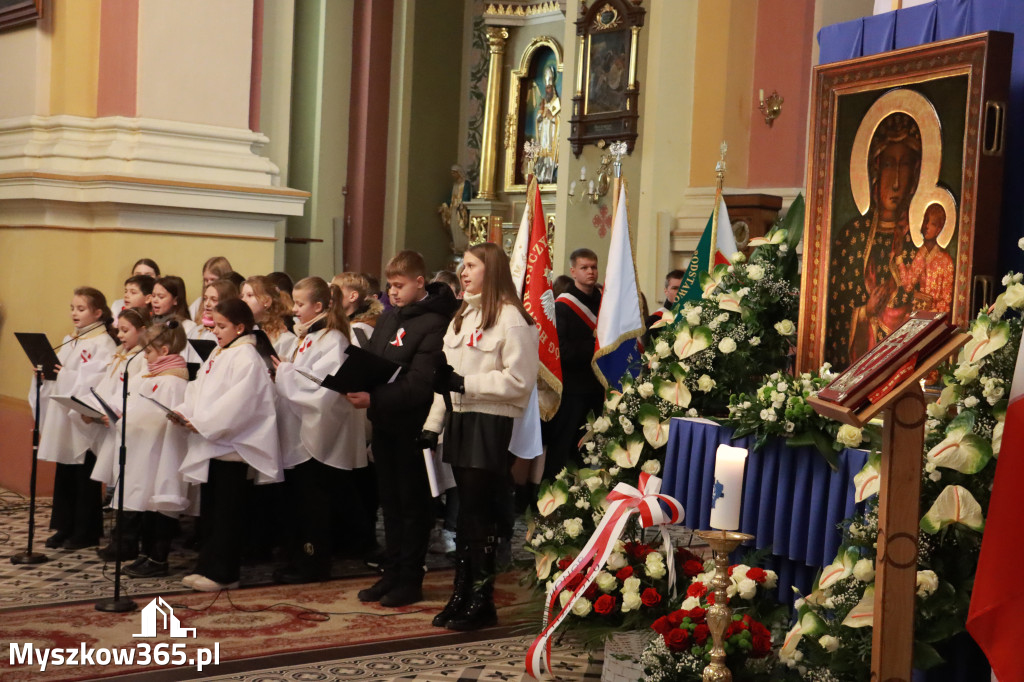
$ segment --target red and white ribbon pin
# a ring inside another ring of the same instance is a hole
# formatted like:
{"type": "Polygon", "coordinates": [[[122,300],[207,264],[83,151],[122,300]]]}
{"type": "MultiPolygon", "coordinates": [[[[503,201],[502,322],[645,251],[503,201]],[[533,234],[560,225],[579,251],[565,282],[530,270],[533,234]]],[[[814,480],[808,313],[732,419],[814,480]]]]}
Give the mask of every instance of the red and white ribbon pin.
{"type": "Polygon", "coordinates": [[[403,347],[403,340],[406,335],[406,331],[404,328],[400,328],[396,333],[394,339],[390,341],[390,345],[397,347],[403,347]]]}
{"type": "Polygon", "coordinates": [[[469,347],[476,347],[483,335],[483,333],[480,329],[476,329],[470,334],[466,345],[469,347]]]}

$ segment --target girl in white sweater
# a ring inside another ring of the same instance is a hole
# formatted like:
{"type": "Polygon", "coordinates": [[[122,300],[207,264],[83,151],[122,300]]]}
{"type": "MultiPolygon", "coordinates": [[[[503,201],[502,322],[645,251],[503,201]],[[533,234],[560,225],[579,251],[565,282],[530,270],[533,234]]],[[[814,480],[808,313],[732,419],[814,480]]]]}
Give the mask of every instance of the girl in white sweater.
{"type": "Polygon", "coordinates": [[[439,393],[424,427],[424,441],[436,443],[437,434],[443,429],[445,436],[443,459],[452,466],[461,499],[457,527],[457,566],[453,593],[445,609],[434,618],[433,625],[456,630],[474,630],[497,623],[493,601],[494,559],[497,527],[511,493],[509,445],[514,418],[522,415],[535,385],[539,365],[537,328],[516,294],[507,258],[496,244],[484,243],[466,250],[461,278],[466,297],[444,336],[444,350],[449,365],[436,377],[435,388],[439,393]],[[453,411],[447,413],[442,395],[449,393],[453,411]]]}

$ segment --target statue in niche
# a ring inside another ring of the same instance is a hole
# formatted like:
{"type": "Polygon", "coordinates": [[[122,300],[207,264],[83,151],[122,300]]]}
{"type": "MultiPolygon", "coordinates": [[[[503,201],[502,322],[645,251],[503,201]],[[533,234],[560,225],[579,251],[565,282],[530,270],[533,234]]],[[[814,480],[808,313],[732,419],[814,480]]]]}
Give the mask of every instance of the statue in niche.
{"type": "Polygon", "coordinates": [[[461,165],[451,165],[451,174],[453,182],[451,192],[448,200],[439,206],[438,211],[453,254],[462,254],[469,245],[469,234],[470,226],[469,211],[465,204],[472,199],[472,186],[466,178],[465,172],[461,165]]]}
{"type": "Polygon", "coordinates": [[[534,167],[534,171],[538,182],[544,184],[552,183],[557,180],[559,115],[561,110],[560,101],[556,88],[556,71],[554,66],[547,66],[544,71],[544,79],[545,91],[537,106],[535,126],[537,144],[541,147],[534,167]]]}

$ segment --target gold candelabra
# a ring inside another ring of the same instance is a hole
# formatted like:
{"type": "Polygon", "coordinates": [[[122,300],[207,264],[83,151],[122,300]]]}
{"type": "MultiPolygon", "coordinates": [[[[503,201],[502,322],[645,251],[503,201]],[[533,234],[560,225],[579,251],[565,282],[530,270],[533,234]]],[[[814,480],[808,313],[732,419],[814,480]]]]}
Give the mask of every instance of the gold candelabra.
{"type": "Polygon", "coordinates": [[[713,550],[715,565],[715,575],[712,582],[716,602],[708,608],[706,620],[713,640],[710,664],[703,669],[703,682],[731,682],[733,678],[731,672],[725,663],[724,634],[732,619],[732,610],[727,603],[727,589],[730,583],[728,572],[729,554],[742,543],[754,539],[752,535],[732,531],[716,530],[699,530],[696,534],[708,543],[713,550]]]}

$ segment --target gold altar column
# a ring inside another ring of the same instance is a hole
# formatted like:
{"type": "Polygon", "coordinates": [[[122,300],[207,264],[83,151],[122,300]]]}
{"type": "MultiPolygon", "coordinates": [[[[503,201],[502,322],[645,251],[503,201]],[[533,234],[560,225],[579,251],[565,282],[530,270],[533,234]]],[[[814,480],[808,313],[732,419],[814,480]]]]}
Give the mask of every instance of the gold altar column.
{"type": "Polygon", "coordinates": [[[494,185],[496,176],[498,132],[500,117],[500,98],[505,41],[510,37],[506,27],[490,26],[486,28],[490,55],[488,75],[488,83],[485,104],[485,116],[481,144],[480,186],[477,198],[491,200],[496,198],[494,185]]]}

